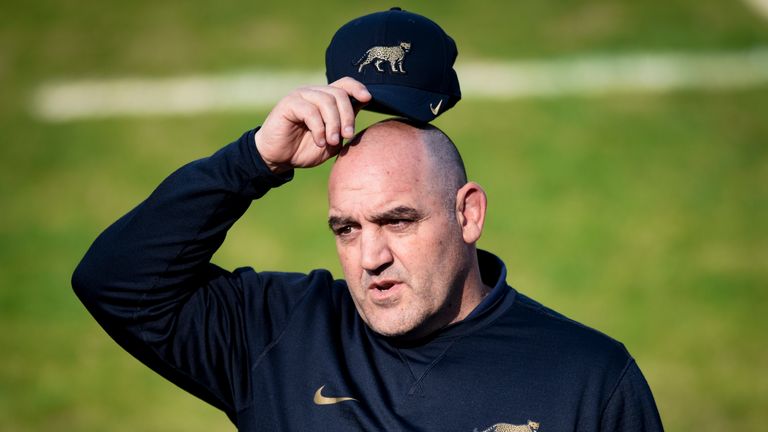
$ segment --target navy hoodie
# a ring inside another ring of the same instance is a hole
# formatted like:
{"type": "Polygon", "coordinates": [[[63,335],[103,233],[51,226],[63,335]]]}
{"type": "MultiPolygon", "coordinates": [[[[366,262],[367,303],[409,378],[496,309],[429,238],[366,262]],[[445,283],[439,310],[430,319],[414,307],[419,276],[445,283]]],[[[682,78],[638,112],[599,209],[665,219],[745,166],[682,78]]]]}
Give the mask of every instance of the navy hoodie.
{"type": "Polygon", "coordinates": [[[621,343],[546,308],[507,285],[505,265],[491,253],[478,251],[483,282],[495,288],[470,316],[419,341],[402,342],[376,334],[360,319],[343,280],[337,280],[325,269],[303,274],[255,271],[248,267],[229,272],[209,262],[230,228],[256,198],[291,179],[292,173],[280,177],[270,172],[257,153],[252,130],[210,157],[187,164],[168,177],[147,199],[109,227],[94,242],[73,275],[73,287],[83,303],[112,338],[135,357],[178,386],[224,411],[242,431],[552,431],[661,431],[662,427],[653,397],[639,368],[621,343]]]}

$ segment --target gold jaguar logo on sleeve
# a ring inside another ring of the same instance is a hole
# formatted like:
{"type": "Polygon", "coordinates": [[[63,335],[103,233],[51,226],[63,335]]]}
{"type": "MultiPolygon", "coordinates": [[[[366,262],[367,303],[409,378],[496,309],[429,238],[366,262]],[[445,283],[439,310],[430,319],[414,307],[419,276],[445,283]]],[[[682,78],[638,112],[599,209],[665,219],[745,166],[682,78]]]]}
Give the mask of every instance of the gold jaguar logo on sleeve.
{"type": "Polygon", "coordinates": [[[539,423],[534,421],[528,420],[527,424],[523,425],[515,425],[507,423],[499,423],[495,424],[481,432],[538,432],[540,425],[539,423]]]}
{"type": "Polygon", "coordinates": [[[354,65],[359,65],[358,72],[362,73],[363,68],[368,64],[373,63],[378,72],[385,72],[381,67],[381,62],[389,62],[392,73],[406,73],[403,67],[403,61],[406,53],[411,49],[411,42],[402,42],[397,46],[376,46],[369,49],[366,52],[354,65]]]}

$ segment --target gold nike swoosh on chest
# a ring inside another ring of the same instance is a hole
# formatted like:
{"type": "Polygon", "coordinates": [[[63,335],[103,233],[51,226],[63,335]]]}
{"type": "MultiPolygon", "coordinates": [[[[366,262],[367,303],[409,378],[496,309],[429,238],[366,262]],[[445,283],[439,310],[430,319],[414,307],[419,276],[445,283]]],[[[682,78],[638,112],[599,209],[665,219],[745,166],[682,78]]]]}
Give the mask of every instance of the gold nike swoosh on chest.
{"type": "Polygon", "coordinates": [[[322,391],[325,386],[323,385],[316,391],[314,395],[313,402],[317,405],[329,405],[347,401],[357,401],[356,399],[349,397],[327,397],[322,394],[322,391]]]}

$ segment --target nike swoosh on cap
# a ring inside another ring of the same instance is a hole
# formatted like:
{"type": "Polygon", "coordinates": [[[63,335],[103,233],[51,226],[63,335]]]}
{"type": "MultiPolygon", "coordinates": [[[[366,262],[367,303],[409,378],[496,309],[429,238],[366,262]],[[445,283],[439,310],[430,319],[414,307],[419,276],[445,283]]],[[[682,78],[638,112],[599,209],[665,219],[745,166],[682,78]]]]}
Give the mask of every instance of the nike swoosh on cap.
{"type": "Polygon", "coordinates": [[[437,106],[433,107],[431,103],[429,105],[430,111],[431,111],[433,115],[437,116],[440,109],[442,103],[442,99],[438,102],[437,106]]]}

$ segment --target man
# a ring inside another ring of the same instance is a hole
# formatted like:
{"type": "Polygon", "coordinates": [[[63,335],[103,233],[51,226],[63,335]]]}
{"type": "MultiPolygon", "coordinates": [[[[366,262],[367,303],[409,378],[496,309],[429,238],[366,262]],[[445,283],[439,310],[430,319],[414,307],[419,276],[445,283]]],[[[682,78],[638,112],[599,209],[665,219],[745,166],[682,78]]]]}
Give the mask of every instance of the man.
{"type": "Polygon", "coordinates": [[[392,119],[378,124],[355,136],[352,98],[366,104],[372,97],[360,82],[346,77],[329,85],[299,89],[279,101],[261,126],[208,158],[186,165],[166,179],[148,199],[115,223],[96,240],[76,271],[72,281],[77,294],[110,335],[134,356],[181,387],[225,411],[239,429],[286,431],[321,430],[346,431],[655,431],[663,429],[650,391],[634,360],[618,342],[549,310],[506,285],[506,267],[497,257],[474,248],[482,232],[487,197],[477,184],[466,181],[461,161],[448,137],[435,128],[392,119]],[[208,262],[230,228],[256,198],[291,179],[295,168],[315,167],[338,154],[329,181],[329,220],[346,280],[335,280],[325,269],[299,275],[241,269],[231,273],[208,262]]]}

